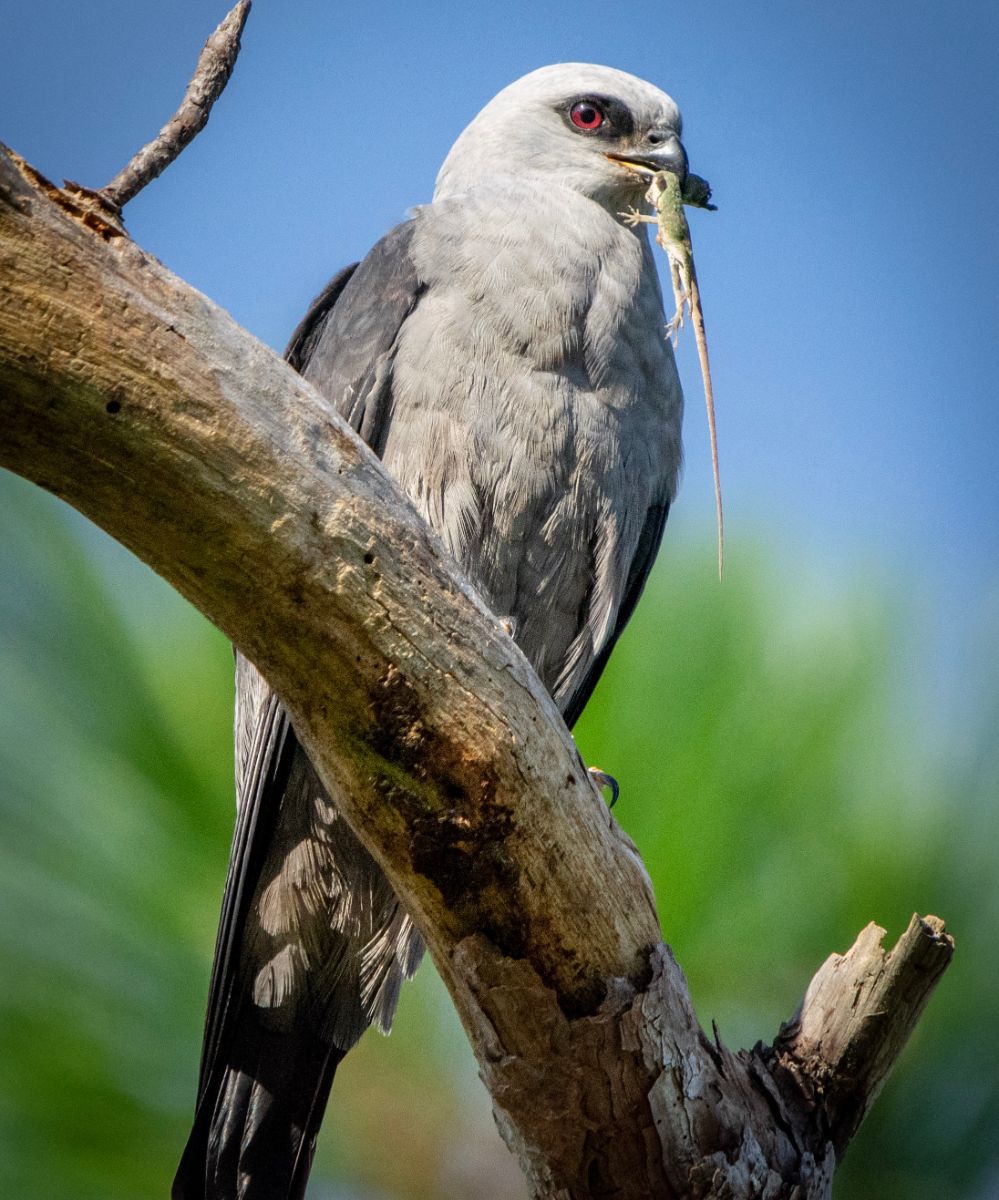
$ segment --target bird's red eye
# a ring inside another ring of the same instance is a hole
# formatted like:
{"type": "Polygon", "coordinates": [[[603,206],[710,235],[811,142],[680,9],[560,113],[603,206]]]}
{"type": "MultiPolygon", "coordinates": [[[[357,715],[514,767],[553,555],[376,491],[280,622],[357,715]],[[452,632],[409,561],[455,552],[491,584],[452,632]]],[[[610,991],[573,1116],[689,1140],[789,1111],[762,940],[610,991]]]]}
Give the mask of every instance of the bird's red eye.
{"type": "Polygon", "coordinates": [[[573,105],[569,114],[571,122],[578,128],[589,131],[598,129],[604,122],[604,112],[595,104],[584,100],[573,105]]]}

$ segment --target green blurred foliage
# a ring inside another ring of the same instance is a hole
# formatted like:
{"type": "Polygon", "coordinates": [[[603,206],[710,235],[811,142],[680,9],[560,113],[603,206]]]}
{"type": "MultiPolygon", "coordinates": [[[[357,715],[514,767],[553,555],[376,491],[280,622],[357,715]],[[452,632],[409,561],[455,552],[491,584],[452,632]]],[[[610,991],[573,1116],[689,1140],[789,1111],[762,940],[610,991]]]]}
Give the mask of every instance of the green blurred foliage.
{"type": "MultiPolygon", "coordinates": [[[[614,772],[623,788],[618,814],[640,847],[655,881],[665,931],[687,973],[702,1020],[733,1046],[771,1039],[821,960],[874,918],[897,937],[913,910],[940,913],[958,937],[958,956],[839,1174],[841,1200],[982,1200],[999,1195],[999,1024],[995,994],[998,836],[995,686],[982,690],[980,727],[952,732],[912,697],[928,686],[922,628],[904,589],[883,579],[800,600],[807,587],[754,546],[737,548],[723,587],[713,578],[710,535],[693,551],[669,540],[641,607],[577,733],[585,757],[614,772]]],[[[6,476],[0,484],[0,1195],[28,1200],[140,1200],[165,1197],[191,1114],[210,961],[231,828],[231,651],[220,634],[129,555],[38,490],[6,476]]],[[[492,1126],[489,1104],[443,988],[428,963],[406,990],[392,1039],[368,1035],[338,1074],[311,1195],[402,1200],[515,1200],[525,1194],[516,1167],[492,1126]]]]}

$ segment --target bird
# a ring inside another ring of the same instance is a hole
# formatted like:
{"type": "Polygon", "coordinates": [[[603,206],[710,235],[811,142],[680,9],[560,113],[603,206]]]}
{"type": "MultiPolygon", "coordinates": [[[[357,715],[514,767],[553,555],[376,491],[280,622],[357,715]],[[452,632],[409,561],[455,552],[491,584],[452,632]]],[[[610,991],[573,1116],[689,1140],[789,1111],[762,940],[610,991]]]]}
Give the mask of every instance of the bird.
{"type": "MultiPolygon", "coordinates": [[[[687,176],[680,111],[667,93],[621,69],[565,62],[535,70],[501,90],[459,135],[440,169],[431,203],[416,207],[358,263],[339,272],[314,301],[286,348],[287,361],[320,391],[375,453],[521,648],[572,728],[634,609],[655,558],[680,477],[683,395],[665,323],[662,294],[645,226],[624,220],[660,169],[687,176]]],[[[194,1124],[173,1185],[173,1200],[301,1200],[337,1065],[370,1025],[389,1031],[402,984],[420,964],[424,942],[384,874],[344,821],[300,744],[278,697],[252,664],[237,653],[235,737],[237,815],[211,980],[194,1124]]]]}

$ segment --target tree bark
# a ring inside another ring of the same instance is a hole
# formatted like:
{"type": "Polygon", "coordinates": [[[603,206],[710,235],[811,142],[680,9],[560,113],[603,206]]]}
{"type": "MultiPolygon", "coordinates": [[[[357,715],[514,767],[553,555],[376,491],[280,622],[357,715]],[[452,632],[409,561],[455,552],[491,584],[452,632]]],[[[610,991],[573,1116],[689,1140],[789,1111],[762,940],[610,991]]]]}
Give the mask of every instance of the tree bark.
{"type": "Polygon", "coordinates": [[[954,945],[937,918],[916,918],[891,955],[880,948],[881,931],[869,926],[847,956],[827,961],[773,1046],[734,1054],[700,1031],[681,972],[661,938],[649,881],[636,849],[600,800],[560,716],[521,653],[375,459],[315,390],[212,303],[164,269],[77,192],[61,191],[0,147],[0,463],[64,498],[133,550],[206,614],[262,670],[286,703],[298,737],[419,924],[468,1032],[500,1124],[537,1197],[828,1197],[833,1170],[950,959],[954,945]]]}

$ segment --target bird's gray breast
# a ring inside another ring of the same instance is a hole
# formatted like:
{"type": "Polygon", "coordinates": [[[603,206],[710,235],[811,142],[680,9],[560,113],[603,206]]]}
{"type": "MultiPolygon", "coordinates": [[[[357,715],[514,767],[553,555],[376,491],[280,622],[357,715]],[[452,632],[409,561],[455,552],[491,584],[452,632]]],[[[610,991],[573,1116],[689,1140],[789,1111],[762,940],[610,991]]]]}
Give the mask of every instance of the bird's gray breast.
{"type": "Polygon", "coordinates": [[[426,290],[401,331],[393,366],[393,411],[383,459],[498,614],[513,619],[517,640],[563,708],[610,634],[649,507],[673,497],[679,468],[682,395],[664,325],[661,297],[646,237],[627,228],[602,206],[574,192],[523,185],[435,203],[417,212],[411,252],[426,290]]]}

